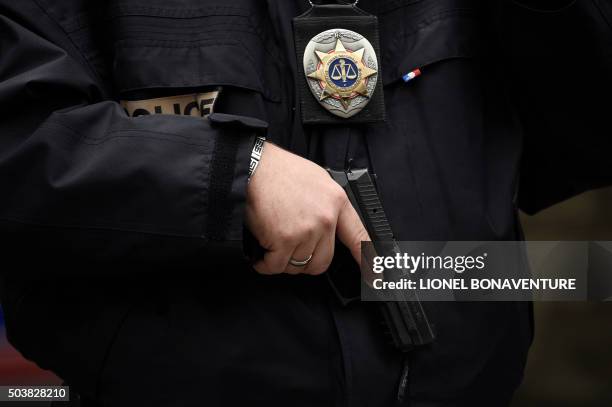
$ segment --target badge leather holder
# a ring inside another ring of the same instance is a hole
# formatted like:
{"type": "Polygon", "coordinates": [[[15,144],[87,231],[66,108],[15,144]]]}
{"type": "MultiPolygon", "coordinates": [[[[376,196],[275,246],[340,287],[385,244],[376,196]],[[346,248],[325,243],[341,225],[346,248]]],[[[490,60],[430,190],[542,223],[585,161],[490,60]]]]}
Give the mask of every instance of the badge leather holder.
{"type": "Polygon", "coordinates": [[[311,9],[293,20],[295,41],[299,73],[302,120],[304,124],[352,124],[380,122],[385,120],[385,110],[380,60],[378,21],[377,17],[365,12],[353,4],[313,4],[311,9]]]}

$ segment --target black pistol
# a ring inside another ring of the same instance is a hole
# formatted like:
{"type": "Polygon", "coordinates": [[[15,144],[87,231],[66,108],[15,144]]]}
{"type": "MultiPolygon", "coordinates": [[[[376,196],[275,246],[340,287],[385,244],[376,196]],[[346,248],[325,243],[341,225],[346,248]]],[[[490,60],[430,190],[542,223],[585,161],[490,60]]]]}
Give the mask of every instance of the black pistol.
{"type": "MultiPolygon", "coordinates": [[[[374,249],[377,256],[389,256],[394,257],[400,250],[394,236],[372,178],[367,169],[353,169],[349,171],[336,171],[328,169],[330,175],[345,191],[365,226],[373,242],[374,249]]],[[[429,321],[416,292],[409,290],[388,290],[393,297],[387,300],[379,302],[381,311],[386,325],[396,348],[403,352],[408,352],[416,347],[428,344],[434,341],[435,337],[429,321]]]]}

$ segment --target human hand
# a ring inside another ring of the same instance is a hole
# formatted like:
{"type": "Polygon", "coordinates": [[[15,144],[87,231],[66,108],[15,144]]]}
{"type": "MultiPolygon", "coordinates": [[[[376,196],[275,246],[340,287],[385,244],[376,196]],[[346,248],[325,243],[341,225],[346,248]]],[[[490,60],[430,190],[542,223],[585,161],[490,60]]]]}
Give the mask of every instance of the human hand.
{"type": "Polygon", "coordinates": [[[324,273],[329,268],[334,254],[336,237],[349,248],[356,261],[360,264],[361,256],[361,242],[371,240],[359,217],[342,188],[334,181],[324,169],[312,162],[284,150],[273,144],[266,142],[263,155],[259,165],[248,186],[246,214],[246,224],[253,235],[266,251],[264,258],[253,266],[260,274],[305,274],[316,275],[324,273]],[[291,264],[291,259],[298,262],[308,260],[311,255],[311,261],[301,268],[291,264]]]}

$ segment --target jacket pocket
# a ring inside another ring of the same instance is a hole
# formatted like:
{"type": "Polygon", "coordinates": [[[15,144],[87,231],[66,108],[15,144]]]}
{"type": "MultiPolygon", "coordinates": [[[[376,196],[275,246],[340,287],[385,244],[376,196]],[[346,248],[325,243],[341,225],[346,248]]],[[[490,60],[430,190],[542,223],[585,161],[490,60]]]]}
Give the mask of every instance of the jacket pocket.
{"type": "Polygon", "coordinates": [[[178,6],[165,8],[128,5],[112,8],[112,18],[114,42],[113,77],[116,90],[121,94],[146,89],[159,89],[200,88],[212,86],[229,86],[259,92],[267,101],[278,102],[281,98],[281,85],[279,79],[279,53],[266,27],[262,25],[263,20],[245,6],[210,6],[199,9],[185,9],[178,6]]]}
{"type": "Polygon", "coordinates": [[[461,2],[445,0],[429,2],[425,2],[404,0],[404,1],[389,1],[381,5],[383,12],[380,17],[382,22],[383,38],[388,38],[387,42],[382,44],[383,84],[390,85],[401,80],[404,75],[417,69],[421,69],[442,61],[458,58],[468,58],[476,56],[479,52],[478,23],[476,9],[469,6],[472,2],[468,1],[461,2]]]}

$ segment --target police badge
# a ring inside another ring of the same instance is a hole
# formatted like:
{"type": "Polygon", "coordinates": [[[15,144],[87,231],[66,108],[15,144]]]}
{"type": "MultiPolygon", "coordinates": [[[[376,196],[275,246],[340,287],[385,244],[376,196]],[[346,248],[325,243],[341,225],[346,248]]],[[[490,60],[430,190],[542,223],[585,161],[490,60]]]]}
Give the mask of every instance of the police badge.
{"type": "Polygon", "coordinates": [[[343,29],[333,29],[324,32],[312,39],[306,48],[304,56],[304,69],[310,89],[321,105],[331,113],[342,118],[350,118],[360,112],[369,102],[375,90],[378,77],[378,60],[375,52],[370,42],[358,33],[343,29]]]}
{"type": "Polygon", "coordinates": [[[353,4],[314,5],[304,14],[294,19],[294,27],[299,70],[303,78],[300,93],[303,123],[308,124],[365,123],[383,121],[385,112],[378,55],[378,26],[377,18],[361,10],[353,4]]]}

